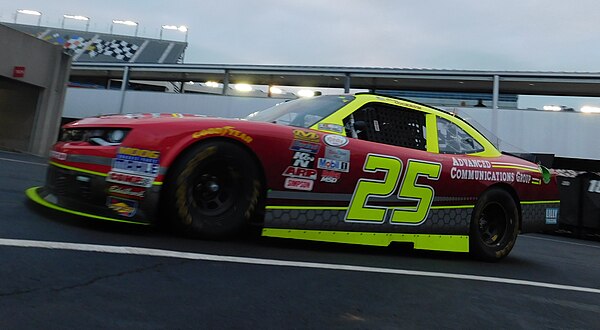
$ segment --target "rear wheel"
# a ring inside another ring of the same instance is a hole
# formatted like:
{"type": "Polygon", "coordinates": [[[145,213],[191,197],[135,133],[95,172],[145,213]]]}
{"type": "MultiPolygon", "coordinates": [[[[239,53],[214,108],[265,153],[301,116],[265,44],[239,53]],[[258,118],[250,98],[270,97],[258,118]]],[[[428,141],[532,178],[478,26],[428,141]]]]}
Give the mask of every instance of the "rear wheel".
{"type": "Polygon", "coordinates": [[[249,222],[256,210],[260,196],[261,187],[258,168],[249,152],[242,147],[230,142],[216,140],[202,143],[193,147],[177,162],[169,175],[168,182],[165,187],[169,216],[176,227],[183,230],[187,233],[205,238],[218,239],[240,233],[249,222]]]}
{"type": "Polygon", "coordinates": [[[490,261],[497,261],[507,256],[513,248],[518,234],[519,222],[519,213],[515,202],[512,196],[505,190],[498,188],[492,188],[482,194],[477,203],[473,213],[470,228],[470,251],[472,255],[479,259],[490,261]]]}

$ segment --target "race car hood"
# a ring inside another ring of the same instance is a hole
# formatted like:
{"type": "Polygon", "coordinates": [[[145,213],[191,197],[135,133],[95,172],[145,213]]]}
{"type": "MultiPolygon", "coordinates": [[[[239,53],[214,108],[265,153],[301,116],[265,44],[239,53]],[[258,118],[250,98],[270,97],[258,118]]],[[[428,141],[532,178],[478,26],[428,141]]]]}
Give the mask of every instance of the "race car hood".
{"type": "Polygon", "coordinates": [[[141,124],[149,124],[182,121],[202,121],[207,119],[238,120],[231,118],[211,117],[203,115],[184,114],[176,113],[142,113],[138,114],[108,115],[86,118],[69,123],[63,126],[63,128],[94,127],[101,127],[124,126],[129,127],[141,124]]]}

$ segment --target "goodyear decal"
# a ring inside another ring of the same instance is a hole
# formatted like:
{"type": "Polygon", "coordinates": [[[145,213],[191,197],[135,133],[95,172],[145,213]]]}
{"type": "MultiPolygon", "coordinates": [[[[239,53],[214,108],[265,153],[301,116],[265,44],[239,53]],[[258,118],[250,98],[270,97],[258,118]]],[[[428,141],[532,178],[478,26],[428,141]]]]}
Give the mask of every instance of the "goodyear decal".
{"type": "Polygon", "coordinates": [[[252,137],[236,129],[232,126],[223,126],[225,127],[209,128],[195,132],[192,135],[193,138],[200,138],[208,136],[230,136],[238,138],[246,143],[250,143],[254,140],[252,137]]]}
{"type": "Polygon", "coordinates": [[[138,205],[136,201],[110,196],[107,199],[107,206],[118,214],[122,216],[129,217],[133,217],[137,211],[138,205]]]}
{"type": "Polygon", "coordinates": [[[293,131],[294,137],[294,139],[299,140],[305,141],[313,143],[318,143],[320,142],[319,135],[314,132],[305,131],[301,130],[295,130],[293,131]]]}

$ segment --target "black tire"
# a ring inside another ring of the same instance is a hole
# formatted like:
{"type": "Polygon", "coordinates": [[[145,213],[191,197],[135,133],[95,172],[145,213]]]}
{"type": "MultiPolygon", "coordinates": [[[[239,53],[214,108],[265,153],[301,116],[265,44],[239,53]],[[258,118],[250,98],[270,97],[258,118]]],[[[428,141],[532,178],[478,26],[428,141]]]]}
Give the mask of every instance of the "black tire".
{"type": "Polygon", "coordinates": [[[519,229],[519,212],[514,199],[508,191],[498,188],[492,188],[483,193],[478,200],[473,213],[470,226],[470,253],[475,257],[481,260],[490,261],[497,261],[507,256],[510,252],[515,244],[519,229]]]}
{"type": "Polygon", "coordinates": [[[260,197],[261,189],[260,172],[251,154],[246,149],[231,142],[218,140],[204,142],[194,146],[179,159],[169,173],[165,187],[166,201],[169,219],[174,226],[186,234],[203,238],[214,239],[221,239],[241,233],[248,224],[256,210],[260,197]]]}

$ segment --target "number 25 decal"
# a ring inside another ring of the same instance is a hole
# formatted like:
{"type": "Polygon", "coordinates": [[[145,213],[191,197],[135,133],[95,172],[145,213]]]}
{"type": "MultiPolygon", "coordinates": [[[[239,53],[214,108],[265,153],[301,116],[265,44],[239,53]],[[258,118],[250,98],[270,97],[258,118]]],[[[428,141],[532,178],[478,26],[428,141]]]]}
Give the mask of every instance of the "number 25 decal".
{"type": "Polygon", "coordinates": [[[430,186],[416,183],[419,177],[425,177],[430,180],[439,180],[442,164],[419,160],[409,159],[403,176],[400,181],[403,165],[399,158],[376,154],[368,154],[363,167],[364,172],[372,173],[385,172],[384,180],[368,179],[360,179],[357,184],[344,221],[353,222],[363,222],[382,223],[386,220],[386,212],[391,211],[390,222],[393,224],[419,224],[427,218],[435,193],[434,189],[430,186]],[[370,197],[385,198],[391,196],[397,189],[399,184],[397,199],[403,201],[417,201],[416,206],[395,206],[389,207],[383,206],[367,205],[370,197]]]}

